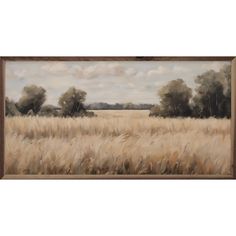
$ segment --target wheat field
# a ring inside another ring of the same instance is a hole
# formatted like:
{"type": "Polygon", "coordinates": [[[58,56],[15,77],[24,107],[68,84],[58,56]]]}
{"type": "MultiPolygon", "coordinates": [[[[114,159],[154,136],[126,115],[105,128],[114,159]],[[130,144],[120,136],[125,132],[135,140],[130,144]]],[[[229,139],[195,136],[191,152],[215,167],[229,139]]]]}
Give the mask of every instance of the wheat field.
{"type": "Polygon", "coordinates": [[[76,174],[81,175],[94,174],[113,175],[117,174],[134,175],[156,174],[160,175],[183,174],[199,175],[206,174],[226,175],[231,174],[230,141],[230,120],[224,119],[203,119],[181,118],[177,119],[148,117],[148,111],[124,111],[94,111],[98,117],[90,118],[57,118],[35,117],[6,117],[5,133],[6,137],[5,174],[76,174]]]}

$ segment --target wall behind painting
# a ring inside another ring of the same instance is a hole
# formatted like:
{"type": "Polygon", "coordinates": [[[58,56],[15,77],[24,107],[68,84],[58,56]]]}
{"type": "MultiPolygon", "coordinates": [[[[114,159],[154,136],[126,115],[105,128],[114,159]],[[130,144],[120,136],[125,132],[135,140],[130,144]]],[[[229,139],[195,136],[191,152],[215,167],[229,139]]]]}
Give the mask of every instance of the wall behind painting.
{"type": "MultiPolygon", "coordinates": [[[[89,0],[85,1],[25,1],[1,0],[0,27],[0,54],[6,56],[135,56],[140,55],[153,56],[227,56],[236,55],[235,10],[235,1],[189,1],[185,0],[173,1],[129,1],[125,0],[113,1],[104,0],[96,1],[89,0]]],[[[0,181],[0,226],[2,235],[103,235],[219,235],[234,235],[234,219],[236,192],[236,181],[143,181],[126,181],[122,180],[110,181],[22,181],[0,181]]]]}

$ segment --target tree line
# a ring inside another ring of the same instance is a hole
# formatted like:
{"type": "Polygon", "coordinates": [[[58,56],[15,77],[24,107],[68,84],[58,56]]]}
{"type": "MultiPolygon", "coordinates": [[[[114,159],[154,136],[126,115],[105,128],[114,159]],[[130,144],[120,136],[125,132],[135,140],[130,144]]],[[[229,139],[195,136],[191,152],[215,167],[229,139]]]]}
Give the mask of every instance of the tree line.
{"type": "Polygon", "coordinates": [[[221,68],[219,72],[213,71],[215,70],[210,70],[198,76],[194,81],[196,83],[196,87],[194,91],[189,87],[186,84],[183,79],[178,79],[170,81],[167,85],[163,86],[158,92],[160,99],[160,103],[156,105],[151,108],[149,116],[174,117],[186,117],[190,116],[198,118],[205,118],[212,117],[221,118],[225,117],[230,118],[231,116],[231,65],[226,65],[221,68]]]}
{"type": "Polygon", "coordinates": [[[46,90],[39,86],[34,85],[30,85],[23,88],[22,95],[20,99],[16,102],[13,101],[6,97],[5,101],[6,113],[7,116],[32,115],[47,116],[89,116],[91,117],[96,115],[92,112],[87,110],[150,110],[153,106],[153,104],[146,104],[120,103],[110,104],[102,102],[94,103],[85,105],[84,103],[86,96],[86,92],[82,90],[73,87],[69,88],[66,92],[62,94],[58,101],[59,106],[49,105],[43,105],[46,100],[46,90]]]}
{"type": "Polygon", "coordinates": [[[101,102],[97,102],[99,103],[93,103],[86,105],[85,104],[86,109],[91,110],[149,110],[155,105],[151,104],[147,104],[143,103],[139,104],[135,104],[130,102],[128,103],[118,103],[112,104],[101,102]]]}
{"type": "Polygon", "coordinates": [[[5,112],[6,116],[28,115],[33,116],[33,115],[46,116],[50,116],[73,117],[81,117],[86,116],[91,117],[96,115],[92,111],[87,111],[83,103],[86,97],[86,92],[82,90],[78,89],[74,87],[69,88],[68,90],[59,97],[58,103],[59,107],[51,105],[43,105],[46,100],[46,91],[43,87],[34,85],[30,85],[23,88],[22,95],[19,100],[15,102],[6,97],[5,102],[5,112]]]}
{"type": "Polygon", "coordinates": [[[187,86],[183,79],[176,79],[169,82],[158,91],[158,95],[160,98],[160,102],[158,105],[146,104],[138,104],[138,105],[130,103],[122,104],[118,103],[114,104],[101,103],[97,103],[86,105],[84,103],[87,95],[85,91],[71,87],[60,96],[58,100],[58,106],[48,105],[44,105],[46,98],[46,90],[40,86],[32,85],[24,87],[20,99],[16,102],[6,97],[5,102],[5,112],[6,116],[34,115],[45,116],[76,117],[81,117],[86,116],[91,117],[96,116],[95,113],[87,110],[104,110],[108,109],[121,110],[125,109],[134,110],[150,109],[150,116],[173,117],[186,117],[190,116],[198,118],[217,117],[215,118],[231,117],[231,65],[225,65],[217,72],[213,70],[208,71],[196,77],[195,81],[196,85],[194,90],[187,86]]]}

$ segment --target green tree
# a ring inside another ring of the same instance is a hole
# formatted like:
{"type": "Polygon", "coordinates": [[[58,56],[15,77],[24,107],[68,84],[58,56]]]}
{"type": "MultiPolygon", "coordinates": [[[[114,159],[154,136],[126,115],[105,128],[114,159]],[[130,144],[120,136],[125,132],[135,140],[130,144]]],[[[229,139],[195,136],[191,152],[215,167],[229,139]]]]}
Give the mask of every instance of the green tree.
{"type": "Polygon", "coordinates": [[[45,102],[46,98],[46,90],[43,88],[39,86],[33,85],[29,86],[27,86],[23,88],[22,95],[17,104],[18,109],[22,114],[26,114],[30,111],[31,111],[35,114],[37,114],[39,111],[43,103],[45,102]]]}
{"type": "Polygon", "coordinates": [[[74,88],[76,87],[71,87],[64,93],[63,93],[59,99],[59,102],[58,102],[62,109],[62,115],[65,116],[83,116],[85,113],[86,112],[83,104],[86,98],[86,92],[82,90],[78,89],[74,88]]]}
{"type": "Polygon", "coordinates": [[[192,90],[186,85],[182,79],[177,79],[171,81],[166,85],[162,87],[159,91],[160,103],[160,115],[166,117],[174,117],[183,116],[183,117],[191,115],[191,111],[189,103],[190,99],[192,96],[192,90]]]}
{"type": "Polygon", "coordinates": [[[224,87],[221,80],[222,79],[220,73],[213,71],[215,70],[210,70],[198,76],[195,80],[198,86],[195,88],[196,94],[193,99],[193,110],[194,116],[203,118],[206,117],[222,117],[226,116],[226,97],[224,93],[224,87]]]}

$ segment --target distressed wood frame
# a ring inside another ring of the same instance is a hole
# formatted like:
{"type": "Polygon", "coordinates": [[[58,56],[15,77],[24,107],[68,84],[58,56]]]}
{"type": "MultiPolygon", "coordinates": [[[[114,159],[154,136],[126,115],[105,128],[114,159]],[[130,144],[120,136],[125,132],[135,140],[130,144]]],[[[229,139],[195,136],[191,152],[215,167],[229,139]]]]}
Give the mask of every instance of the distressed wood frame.
{"type": "Polygon", "coordinates": [[[236,57],[151,57],[139,56],[137,57],[0,57],[0,178],[5,179],[236,179],[236,57]],[[231,92],[231,149],[232,171],[232,175],[5,175],[4,172],[5,139],[4,131],[5,129],[4,125],[5,119],[5,61],[231,61],[232,65],[231,92]]]}

